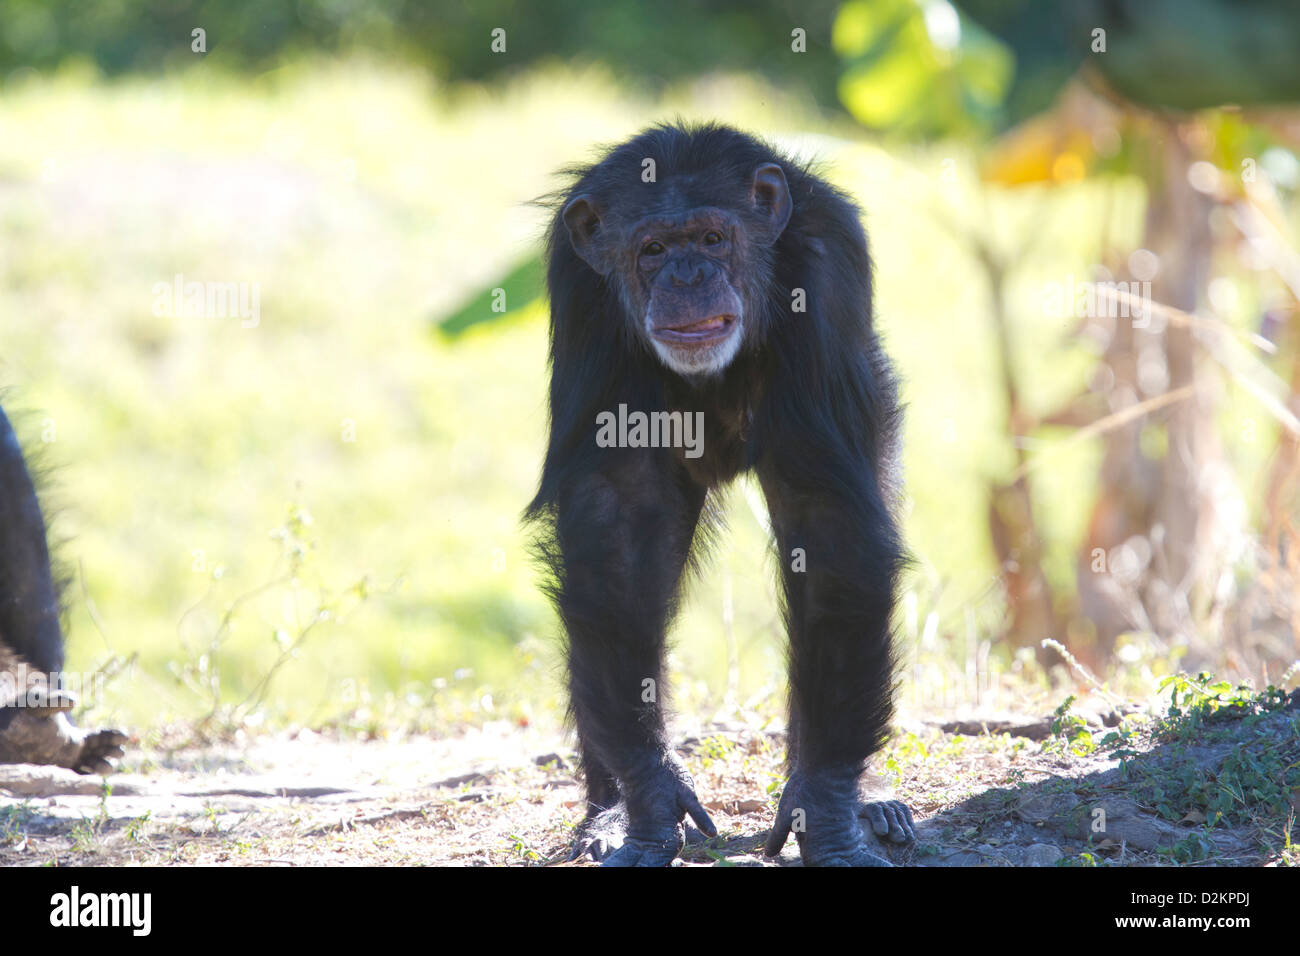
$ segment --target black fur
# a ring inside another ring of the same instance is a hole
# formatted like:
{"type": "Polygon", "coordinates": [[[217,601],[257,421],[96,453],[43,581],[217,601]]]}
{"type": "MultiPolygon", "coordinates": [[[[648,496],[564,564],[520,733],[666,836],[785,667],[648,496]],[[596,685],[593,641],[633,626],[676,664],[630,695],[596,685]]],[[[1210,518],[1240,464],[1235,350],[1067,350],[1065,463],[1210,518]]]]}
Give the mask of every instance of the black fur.
{"type": "Polygon", "coordinates": [[[681,846],[680,820],[688,812],[707,833],[711,828],[666,737],[662,704],[664,635],[677,609],[680,581],[708,524],[701,520],[707,492],[745,471],[755,471],[767,498],[784,586],[784,614],[789,634],[791,796],[800,793],[798,806],[783,805],[772,840],[778,850],[795,809],[806,811],[809,834],[798,833],[805,863],[881,862],[858,846],[856,787],[868,757],[882,745],[891,722],[894,663],[889,625],[903,550],[892,511],[900,414],[892,370],[872,327],[871,264],[857,207],[827,182],[749,135],[724,127],[664,125],[647,130],[588,167],[570,170],[575,182],[558,198],[548,244],[551,338],[550,436],[538,492],[525,514],[539,523],[542,552],[552,574],[551,591],[568,638],[569,691],[588,791],[589,814],[577,848],[598,857],[624,842],[610,863],[667,863],[681,846]],[[733,281],[746,303],[741,350],[725,369],[710,376],[682,376],[659,360],[628,307],[629,266],[601,275],[577,254],[561,210],[569,200],[584,195],[605,212],[609,234],[648,211],[717,207],[737,213],[745,230],[755,222],[750,187],[756,168],[775,163],[785,175],[794,210],[775,244],[751,247],[733,281]],[[624,404],[645,411],[704,412],[704,453],[693,459],[672,448],[601,448],[595,443],[596,415],[624,404]],[[640,181],[645,158],[655,160],[657,183],[640,181]],[[793,312],[791,292],[805,289],[807,312],[793,312]],[[792,572],[792,550],[805,549],[806,572],[792,572]],[[655,701],[642,701],[645,678],[654,679],[655,701]]]}
{"type": "Polygon", "coordinates": [[[18,440],[4,412],[0,411],[0,555],[0,639],[32,665],[44,671],[60,671],[63,666],[63,644],[59,618],[61,609],[53,575],[32,570],[51,567],[43,519],[33,483],[28,472],[18,440]]]}
{"type": "Polygon", "coordinates": [[[62,689],[59,677],[64,667],[64,643],[58,585],[52,570],[45,525],[37,494],[19,441],[7,417],[0,408],[0,763],[52,763],[85,773],[111,773],[127,737],[116,729],[86,733],[71,725],[64,713],[75,705],[75,698],[62,689]]]}

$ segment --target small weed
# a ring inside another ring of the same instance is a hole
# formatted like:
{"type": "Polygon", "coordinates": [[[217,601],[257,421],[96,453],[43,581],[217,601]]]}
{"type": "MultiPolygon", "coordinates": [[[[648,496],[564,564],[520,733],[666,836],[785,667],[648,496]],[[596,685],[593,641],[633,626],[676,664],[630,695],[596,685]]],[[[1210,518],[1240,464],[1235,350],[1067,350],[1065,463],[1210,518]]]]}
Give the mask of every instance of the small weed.
{"type": "Polygon", "coordinates": [[[1052,737],[1043,743],[1043,752],[1057,752],[1065,750],[1077,756],[1085,756],[1095,751],[1097,747],[1083,717],[1070,713],[1070,709],[1076,698],[1072,694],[1054,711],[1051,727],[1052,737]]]}
{"type": "Polygon", "coordinates": [[[528,845],[523,837],[517,834],[511,834],[507,837],[511,842],[509,853],[527,862],[542,862],[543,858],[539,853],[528,845]]]}

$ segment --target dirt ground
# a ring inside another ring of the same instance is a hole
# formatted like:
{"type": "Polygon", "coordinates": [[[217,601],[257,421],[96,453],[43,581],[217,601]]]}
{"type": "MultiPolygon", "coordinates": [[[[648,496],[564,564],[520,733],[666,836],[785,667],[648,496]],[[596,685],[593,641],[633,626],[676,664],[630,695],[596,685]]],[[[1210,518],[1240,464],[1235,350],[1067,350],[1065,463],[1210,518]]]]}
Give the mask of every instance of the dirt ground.
{"type": "MultiPolygon", "coordinates": [[[[571,752],[563,737],[500,722],[444,739],[424,737],[377,741],[341,739],[308,731],[287,735],[263,735],[200,749],[130,753],[123,772],[103,780],[49,767],[0,766],[0,865],[566,865],[567,844],[583,810],[571,752]]],[[[1294,765],[1300,738],[1295,703],[1248,726],[1243,720],[1185,740],[1131,742],[1127,769],[1113,752],[1075,753],[1052,743],[1050,717],[991,717],[905,725],[877,763],[918,817],[918,843],[876,848],[901,865],[1143,865],[1177,863],[1260,865],[1300,862],[1285,844],[1300,796],[1295,790],[1290,811],[1254,804],[1245,789],[1231,823],[1207,819],[1204,793],[1236,793],[1227,773],[1245,753],[1259,766],[1294,765]],[[1224,788],[1202,786],[1222,777],[1224,788]]],[[[799,865],[794,840],[775,861],[761,856],[782,779],[781,735],[739,726],[714,725],[683,736],[679,747],[720,837],[685,849],[680,865],[799,865]]]]}

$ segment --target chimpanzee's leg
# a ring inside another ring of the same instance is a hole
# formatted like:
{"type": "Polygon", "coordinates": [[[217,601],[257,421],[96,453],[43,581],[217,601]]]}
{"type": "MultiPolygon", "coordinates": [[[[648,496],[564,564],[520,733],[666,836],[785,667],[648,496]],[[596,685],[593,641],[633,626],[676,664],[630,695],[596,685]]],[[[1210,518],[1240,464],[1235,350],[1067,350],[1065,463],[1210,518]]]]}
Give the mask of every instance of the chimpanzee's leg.
{"type": "Polygon", "coordinates": [[[117,731],[84,732],[70,723],[64,713],[76,703],[74,697],[61,689],[56,676],[63,668],[63,642],[57,594],[51,571],[45,527],[38,499],[14,431],[0,409],[0,677],[18,693],[0,693],[0,763],[32,762],[65,766],[83,773],[109,773],[114,769],[112,761],[122,756],[127,736],[117,731]]]}
{"type": "Polygon", "coordinates": [[[901,841],[913,837],[910,811],[894,802],[860,806],[859,785],[868,757],[882,746],[892,717],[893,666],[890,621],[902,550],[894,522],[884,503],[870,463],[836,457],[846,449],[832,446],[820,457],[804,453],[794,467],[771,461],[760,467],[782,569],[790,655],[790,777],[779,803],[777,819],[766,848],[769,856],[778,853],[793,828],[806,865],[889,865],[863,846],[860,813],[875,829],[901,841]]]}
{"type": "Polygon", "coordinates": [[[637,449],[612,452],[601,460],[600,469],[572,482],[560,497],[554,518],[557,549],[557,604],[568,638],[570,706],[579,738],[592,812],[580,830],[577,850],[599,857],[612,850],[606,865],[663,866],[671,862],[683,844],[682,818],[687,814],[709,835],[717,833],[694,793],[692,781],[668,743],[662,706],[664,636],[676,609],[680,582],[706,492],[691,480],[668,451],[637,449]],[[610,808],[610,781],[616,781],[622,802],[610,808]]]}

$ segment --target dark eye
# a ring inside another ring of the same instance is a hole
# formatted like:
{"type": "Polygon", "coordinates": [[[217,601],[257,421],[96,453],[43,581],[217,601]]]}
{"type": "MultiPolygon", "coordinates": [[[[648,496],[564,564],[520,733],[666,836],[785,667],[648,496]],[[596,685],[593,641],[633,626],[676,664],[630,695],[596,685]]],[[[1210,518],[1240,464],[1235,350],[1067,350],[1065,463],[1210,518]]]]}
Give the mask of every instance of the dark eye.
{"type": "Polygon", "coordinates": [[[715,230],[710,230],[703,235],[703,245],[716,245],[722,242],[724,238],[721,233],[715,230]]]}
{"type": "Polygon", "coordinates": [[[641,255],[646,256],[658,256],[664,252],[664,248],[662,244],[653,240],[646,243],[641,250],[641,255]]]}

